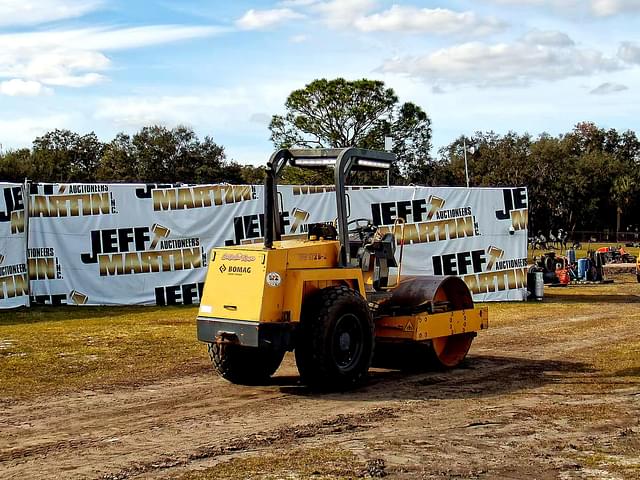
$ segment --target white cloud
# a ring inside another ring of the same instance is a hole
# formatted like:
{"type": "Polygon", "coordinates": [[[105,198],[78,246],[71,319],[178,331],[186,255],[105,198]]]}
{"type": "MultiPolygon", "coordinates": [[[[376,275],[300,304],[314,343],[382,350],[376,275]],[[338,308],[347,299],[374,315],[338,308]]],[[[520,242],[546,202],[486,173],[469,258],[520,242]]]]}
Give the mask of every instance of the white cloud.
{"type": "Polygon", "coordinates": [[[623,14],[636,13],[640,13],[640,0],[492,0],[494,3],[506,5],[523,6],[537,6],[554,9],[560,11],[571,14],[578,12],[586,13],[598,17],[606,17],[623,14]]]}
{"type": "Polygon", "coordinates": [[[11,80],[0,82],[0,94],[10,96],[35,96],[51,94],[51,89],[44,87],[41,83],[34,81],[27,81],[19,79],[11,79],[11,80]]]}
{"type": "Polygon", "coordinates": [[[374,0],[333,0],[329,1],[316,3],[311,6],[313,11],[322,15],[325,23],[332,28],[343,28],[350,27],[357,19],[362,17],[375,8],[378,2],[374,0]]]}
{"type": "Polygon", "coordinates": [[[249,119],[251,122],[259,124],[268,126],[271,122],[272,116],[266,113],[261,112],[259,113],[255,113],[251,115],[249,119]]]}
{"type": "Polygon", "coordinates": [[[39,0],[35,1],[23,0],[0,0],[0,26],[27,25],[33,25],[65,19],[79,17],[100,7],[104,3],[100,0],[39,0]]]}
{"type": "Polygon", "coordinates": [[[606,82],[600,85],[594,89],[589,92],[590,94],[599,95],[606,95],[628,90],[628,87],[624,85],[606,82]]]}
{"type": "Polygon", "coordinates": [[[243,30],[258,30],[271,28],[289,21],[303,18],[305,16],[288,8],[280,8],[282,9],[260,10],[249,9],[241,18],[236,21],[236,25],[243,30]]]}
{"type": "Polygon", "coordinates": [[[485,35],[504,30],[506,24],[495,18],[481,18],[472,12],[455,12],[451,10],[439,8],[431,9],[425,8],[421,9],[411,6],[394,5],[390,8],[382,12],[360,17],[355,20],[355,27],[364,32],[379,31],[425,33],[430,33],[442,35],[463,33],[471,35],[485,35]]]}
{"type": "Polygon", "coordinates": [[[214,27],[167,25],[127,28],[94,28],[6,34],[0,34],[0,44],[3,48],[0,52],[0,78],[19,78],[57,86],[81,87],[94,84],[106,79],[101,73],[110,68],[111,62],[104,52],[142,47],[213,35],[222,31],[214,27]]]}
{"type": "Polygon", "coordinates": [[[307,41],[308,40],[308,36],[303,34],[298,34],[300,35],[295,35],[290,37],[290,42],[295,43],[302,43],[307,41]]]}
{"type": "Polygon", "coordinates": [[[536,45],[541,45],[553,47],[569,47],[575,45],[575,43],[569,36],[564,33],[555,31],[550,31],[532,30],[523,37],[523,42],[536,45]]]}
{"type": "Polygon", "coordinates": [[[13,146],[23,146],[30,145],[35,138],[48,131],[58,128],[71,128],[71,116],[64,114],[55,114],[53,115],[40,115],[32,117],[21,117],[16,115],[11,118],[6,120],[0,119],[0,143],[13,146]]]}
{"type": "Polygon", "coordinates": [[[502,31],[506,28],[506,23],[494,17],[481,17],[472,11],[458,12],[443,8],[420,8],[415,6],[395,4],[384,10],[376,11],[380,3],[376,0],[330,0],[326,1],[310,0],[289,0],[279,2],[280,6],[294,7],[304,10],[310,18],[316,18],[329,27],[335,29],[356,29],[363,32],[377,32],[381,31],[407,33],[429,33],[439,35],[459,34],[472,35],[485,35],[502,31]]]}
{"type": "Polygon", "coordinates": [[[79,75],[62,75],[47,79],[46,83],[53,86],[62,86],[74,88],[79,88],[86,87],[100,83],[101,83],[107,80],[106,76],[96,73],[87,73],[79,75]]]}
{"type": "Polygon", "coordinates": [[[220,28],[207,26],[154,25],[150,26],[123,28],[92,28],[65,30],[51,30],[39,32],[4,34],[0,35],[0,44],[11,50],[19,49],[54,48],[72,48],[76,50],[101,50],[108,51],[144,47],[209,36],[221,33],[226,30],[220,28]]]}
{"type": "Polygon", "coordinates": [[[221,90],[212,94],[196,95],[191,95],[123,97],[105,98],[99,101],[95,115],[97,119],[109,120],[120,126],[136,128],[152,124],[161,124],[172,125],[181,124],[190,125],[200,123],[211,123],[226,124],[230,116],[234,116],[240,110],[249,109],[251,103],[245,90],[241,89],[221,90]],[[213,110],[216,116],[210,115],[213,110]]]}
{"type": "Polygon", "coordinates": [[[318,3],[318,0],[282,0],[277,4],[283,7],[300,7],[307,6],[318,3]]]}
{"type": "Polygon", "coordinates": [[[627,63],[636,64],[640,65],[640,44],[629,42],[623,42],[620,46],[618,53],[618,57],[627,63]]]}
{"type": "Polygon", "coordinates": [[[625,13],[640,13],[640,1],[636,0],[591,0],[591,9],[594,14],[598,16],[610,16],[625,13]]]}
{"type": "Polygon", "coordinates": [[[592,75],[601,72],[612,72],[623,68],[621,62],[614,58],[608,58],[599,51],[576,47],[571,42],[562,47],[534,42],[530,36],[512,43],[489,44],[477,42],[472,42],[438,50],[421,56],[396,58],[385,62],[381,68],[383,72],[399,73],[421,78],[432,84],[439,85],[471,85],[480,87],[511,86],[523,86],[539,81],[555,81],[571,77],[592,75]]]}

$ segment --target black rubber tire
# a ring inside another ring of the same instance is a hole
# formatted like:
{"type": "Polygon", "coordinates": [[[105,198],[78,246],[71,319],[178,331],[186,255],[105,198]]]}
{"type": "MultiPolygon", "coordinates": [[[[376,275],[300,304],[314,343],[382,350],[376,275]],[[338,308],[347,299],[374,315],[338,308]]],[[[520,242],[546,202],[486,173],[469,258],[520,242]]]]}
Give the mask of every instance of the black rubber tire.
{"type": "Polygon", "coordinates": [[[303,383],[315,388],[337,390],[345,389],[361,384],[366,378],[373,358],[375,340],[374,323],[366,301],[355,291],[345,286],[335,286],[320,290],[311,296],[304,304],[295,355],[297,366],[303,383]]]}
{"type": "Polygon", "coordinates": [[[280,365],[284,356],[285,351],[260,349],[231,344],[208,343],[208,352],[214,368],[219,375],[232,383],[246,385],[255,385],[265,383],[276,371],[280,365]]]}
{"type": "Polygon", "coordinates": [[[543,258],[543,263],[544,269],[548,272],[555,272],[555,262],[554,258],[547,256],[543,258]]]}

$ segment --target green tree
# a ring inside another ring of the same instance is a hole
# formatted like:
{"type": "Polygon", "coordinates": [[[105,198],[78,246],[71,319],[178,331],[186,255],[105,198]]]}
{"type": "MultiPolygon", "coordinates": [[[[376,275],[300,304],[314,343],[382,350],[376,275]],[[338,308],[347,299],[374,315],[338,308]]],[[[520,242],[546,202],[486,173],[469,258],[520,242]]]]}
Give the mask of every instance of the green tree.
{"type": "MultiPolygon", "coordinates": [[[[356,147],[378,149],[384,149],[384,136],[393,136],[393,151],[398,155],[398,163],[394,167],[394,176],[398,181],[402,175],[412,175],[419,171],[429,159],[431,144],[431,123],[429,117],[420,107],[411,103],[400,104],[394,90],[385,87],[384,82],[364,79],[353,81],[338,78],[333,80],[319,79],[290,94],[285,103],[286,114],[273,116],[270,125],[271,139],[276,147],[329,148],[356,147]]],[[[305,174],[292,175],[301,180],[318,180],[333,183],[329,175],[305,174]]]]}
{"type": "Polygon", "coordinates": [[[15,182],[22,182],[27,178],[31,177],[32,164],[31,151],[27,148],[11,150],[4,153],[0,153],[0,178],[2,181],[15,182]]]}
{"type": "Polygon", "coordinates": [[[133,155],[135,159],[138,181],[170,183],[176,182],[195,183],[211,183],[222,181],[228,176],[225,172],[225,156],[223,147],[219,146],[208,136],[202,142],[191,128],[180,126],[170,130],[162,126],[143,127],[131,140],[133,155]]]}
{"type": "Polygon", "coordinates": [[[256,167],[252,165],[244,165],[241,167],[242,179],[242,183],[256,185],[263,184],[265,176],[265,171],[264,167],[256,167]]]}
{"type": "Polygon", "coordinates": [[[632,201],[634,195],[638,194],[638,184],[631,175],[623,174],[614,179],[611,189],[611,195],[612,199],[616,205],[616,232],[620,232],[621,226],[621,218],[626,209],[632,201]]]}
{"type": "Polygon", "coordinates": [[[108,182],[136,182],[140,180],[138,169],[138,163],[131,137],[123,133],[118,133],[110,143],[106,144],[97,171],[97,180],[108,182]]]}
{"type": "Polygon", "coordinates": [[[46,182],[91,182],[96,180],[96,174],[104,146],[93,132],[82,136],[69,130],[57,129],[36,138],[33,143],[32,156],[33,165],[32,172],[34,180],[46,182]]]}
{"type": "Polygon", "coordinates": [[[198,154],[195,171],[192,182],[201,183],[227,182],[230,183],[242,183],[242,175],[238,172],[239,168],[235,163],[226,161],[226,156],[223,147],[216,144],[211,137],[206,136],[202,142],[198,145],[198,154]]]}

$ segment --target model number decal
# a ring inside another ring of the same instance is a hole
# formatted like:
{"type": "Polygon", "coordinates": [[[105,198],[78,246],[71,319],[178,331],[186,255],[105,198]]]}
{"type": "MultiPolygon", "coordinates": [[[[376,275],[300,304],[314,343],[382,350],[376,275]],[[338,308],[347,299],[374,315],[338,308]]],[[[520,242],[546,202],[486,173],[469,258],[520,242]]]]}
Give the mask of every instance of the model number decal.
{"type": "Polygon", "coordinates": [[[282,280],[280,274],[276,272],[269,272],[266,277],[266,282],[269,286],[274,287],[278,287],[281,283],[282,280]]]}

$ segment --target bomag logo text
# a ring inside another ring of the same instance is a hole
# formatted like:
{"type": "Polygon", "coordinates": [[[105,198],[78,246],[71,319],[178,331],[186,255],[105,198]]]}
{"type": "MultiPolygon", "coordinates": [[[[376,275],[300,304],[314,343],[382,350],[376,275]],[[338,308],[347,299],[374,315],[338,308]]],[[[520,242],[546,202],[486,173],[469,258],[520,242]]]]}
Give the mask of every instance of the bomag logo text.
{"type": "Polygon", "coordinates": [[[81,261],[86,264],[98,264],[100,276],[139,274],[144,273],[174,271],[199,268],[205,265],[206,259],[198,238],[176,239],[166,239],[171,232],[168,228],[155,224],[152,228],[146,227],[134,227],[114,229],[95,230],[91,232],[91,253],[81,253],[81,261]]]}
{"type": "Polygon", "coordinates": [[[25,233],[25,213],[23,195],[23,191],[21,186],[3,188],[2,197],[4,200],[4,209],[0,209],[0,222],[10,222],[10,230],[11,234],[25,233]]]}
{"type": "Polygon", "coordinates": [[[240,266],[236,266],[232,265],[228,267],[227,271],[231,274],[236,273],[240,273],[242,274],[247,273],[251,273],[251,267],[240,266]]]}
{"type": "Polygon", "coordinates": [[[154,211],[174,210],[178,210],[200,208],[236,203],[257,199],[255,187],[247,185],[236,186],[228,185],[216,185],[212,186],[185,187],[158,189],[152,190],[152,198],[154,211]]]}

